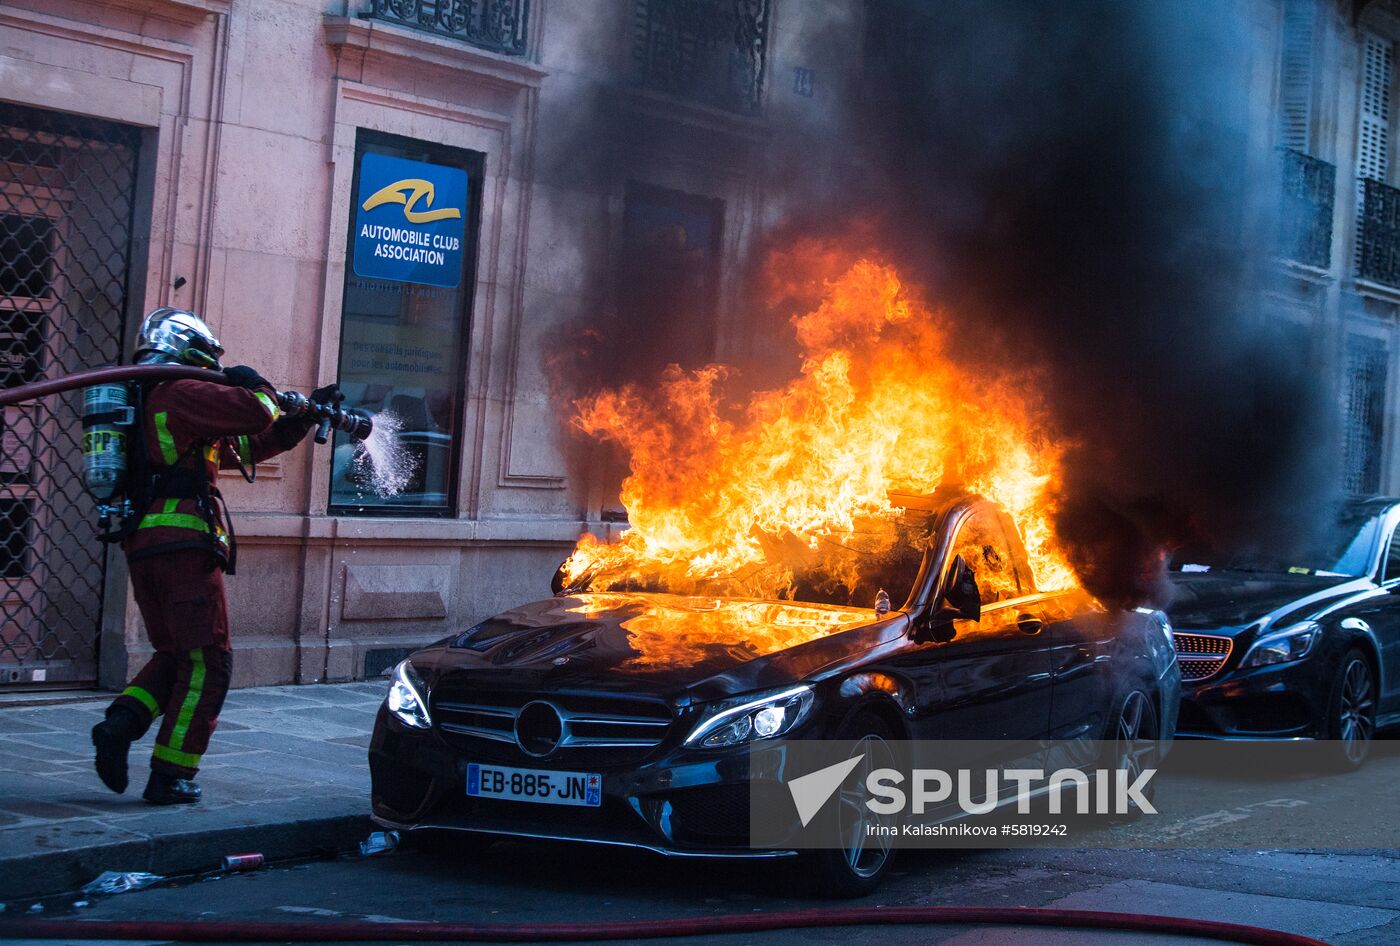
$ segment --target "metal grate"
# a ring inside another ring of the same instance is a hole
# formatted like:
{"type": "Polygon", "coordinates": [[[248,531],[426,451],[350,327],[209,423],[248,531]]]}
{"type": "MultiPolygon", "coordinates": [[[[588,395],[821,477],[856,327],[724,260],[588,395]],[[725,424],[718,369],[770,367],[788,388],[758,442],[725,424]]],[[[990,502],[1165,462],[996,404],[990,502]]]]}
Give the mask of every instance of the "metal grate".
{"type": "Polygon", "coordinates": [[[1224,664],[1230,655],[1233,645],[1232,638],[1222,636],[1177,632],[1172,637],[1177,654],[1183,682],[1196,682],[1213,676],[1224,664]]]}
{"type": "MultiPolygon", "coordinates": [[[[8,387],[119,361],[122,356],[139,139],[138,129],[21,106],[0,103],[0,386],[8,387]]],[[[104,547],[94,539],[92,504],[82,484],[80,391],[38,402],[4,408],[0,429],[0,684],[37,682],[81,683],[95,681],[104,576],[104,547]]]]}
{"type": "Polygon", "coordinates": [[[1384,341],[1369,336],[1352,334],[1347,337],[1345,354],[1346,372],[1343,382],[1345,422],[1343,463],[1344,489],[1353,495],[1375,495],[1379,490],[1389,356],[1384,341]]]}
{"type": "Polygon", "coordinates": [[[1400,190],[1370,179],[1361,181],[1359,228],[1356,273],[1357,277],[1393,286],[1400,286],[1400,190]]]}
{"type": "Polygon", "coordinates": [[[1333,210],[1336,170],[1333,165],[1293,150],[1281,149],[1282,168],[1283,203],[1281,216],[1280,253],[1284,258],[1322,269],[1330,268],[1333,210]]]}
{"type": "Polygon", "coordinates": [[[509,55],[523,55],[526,51],[528,11],[528,0],[370,0],[369,8],[363,16],[427,31],[463,41],[470,45],[509,55]]]}
{"type": "Polygon", "coordinates": [[[769,27],[769,0],[636,0],[634,55],[642,86],[715,107],[748,115],[760,110],[769,27]]]}

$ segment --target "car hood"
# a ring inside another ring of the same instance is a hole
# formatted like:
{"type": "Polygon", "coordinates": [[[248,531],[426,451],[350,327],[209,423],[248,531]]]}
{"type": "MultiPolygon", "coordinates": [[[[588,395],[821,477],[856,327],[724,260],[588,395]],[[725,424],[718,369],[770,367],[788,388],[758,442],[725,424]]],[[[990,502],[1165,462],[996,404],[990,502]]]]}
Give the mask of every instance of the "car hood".
{"type": "Polygon", "coordinates": [[[902,634],[903,614],[879,615],[873,610],[776,601],[746,600],[635,593],[596,593],[558,597],[527,604],[490,618],[458,636],[441,642],[422,655],[428,671],[436,677],[506,688],[641,691],[672,695],[685,690],[707,690],[705,697],[787,683],[902,634]]]}
{"type": "Polygon", "coordinates": [[[1298,611],[1297,618],[1302,618],[1338,597],[1371,586],[1367,579],[1223,570],[1204,574],[1171,574],[1172,599],[1166,611],[1174,626],[1182,629],[1243,627],[1263,618],[1281,619],[1298,611]]]}

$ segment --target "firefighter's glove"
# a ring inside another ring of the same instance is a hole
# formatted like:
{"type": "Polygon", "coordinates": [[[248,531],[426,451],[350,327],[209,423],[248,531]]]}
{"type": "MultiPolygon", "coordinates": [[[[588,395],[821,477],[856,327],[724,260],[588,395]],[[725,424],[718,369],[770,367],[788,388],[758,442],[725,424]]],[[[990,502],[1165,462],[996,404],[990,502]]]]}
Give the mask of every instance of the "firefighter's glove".
{"type": "Polygon", "coordinates": [[[309,398],[314,403],[332,407],[338,406],[345,397],[344,393],[340,390],[336,382],[316,389],[310,393],[309,398]]]}
{"type": "Polygon", "coordinates": [[[240,365],[224,369],[225,378],[234,386],[248,389],[269,388],[273,386],[253,368],[245,365],[240,365]]]}

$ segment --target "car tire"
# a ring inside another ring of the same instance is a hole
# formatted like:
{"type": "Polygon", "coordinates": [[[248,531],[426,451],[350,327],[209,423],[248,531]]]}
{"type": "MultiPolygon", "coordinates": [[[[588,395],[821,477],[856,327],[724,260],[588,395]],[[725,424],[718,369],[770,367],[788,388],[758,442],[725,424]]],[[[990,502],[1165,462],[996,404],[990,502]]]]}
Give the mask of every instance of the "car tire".
{"type": "Polygon", "coordinates": [[[804,852],[803,859],[808,877],[815,880],[816,892],[826,898],[847,899],[868,895],[878,887],[887,873],[896,853],[892,837],[881,837],[874,846],[869,846],[866,826],[878,819],[863,806],[864,790],[858,789],[871,769],[896,765],[895,750],[888,743],[896,738],[893,728],[879,716],[869,712],[859,712],[841,726],[834,738],[867,744],[864,760],[849,776],[837,794],[837,803],[829,806],[827,816],[831,824],[826,830],[839,831],[841,836],[856,839],[856,846],[804,852]]]}
{"type": "Polygon", "coordinates": [[[1375,737],[1377,701],[1376,675],[1368,658],[1359,649],[1350,649],[1343,655],[1334,678],[1329,695],[1325,735],[1330,744],[1330,762],[1333,769],[1345,772],[1360,769],[1369,755],[1375,737]]]}
{"type": "MultiPolygon", "coordinates": [[[[1159,768],[1163,754],[1160,718],[1155,701],[1143,686],[1131,686],[1116,700],[1105,736],[1100,767],[1113,771],[1128,770],[1128,784],[1135,782],[1143,770],[1159,768]]],[[[1128,812],[1110,814],[1107,819],[1113,823],[1125,823],[1137,820],[1144,813],[1138,806],[1130,804],[1128,812]]],[[[1150,779],[1141,793],[1150,803],[1155,796],[1155,779],[1150,779]]]]}

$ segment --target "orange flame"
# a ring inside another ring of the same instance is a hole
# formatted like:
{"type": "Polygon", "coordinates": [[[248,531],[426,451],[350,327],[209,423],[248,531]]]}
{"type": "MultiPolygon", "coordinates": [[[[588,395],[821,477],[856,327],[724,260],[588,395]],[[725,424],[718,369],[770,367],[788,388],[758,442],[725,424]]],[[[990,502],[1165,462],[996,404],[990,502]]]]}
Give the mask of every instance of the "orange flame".
{"type": "Polygon", "coordinates": [[[802,354],[801,372],[783,387],[754,394],[745,407],[727,403],[723,392],[731,370],[716,364],[689,373],[671,365],[655,387],[628,386],[580,400],[575,424],[588,434],[620,445],[631,461],[620,492],[631,526],[611,545],[584,534],[563,569],[566,587],[586,576],[593,592],[649,583],[680,594],[707,593],[706,582],[720,581],[749,599],[791,598],[797,564],[853,586],[860,560],[845,553],[869,538],[868,520],[895,522],[900,516],[890,493],[927,494],[951,484],[999,503],[1020,527],[1037,585],[1042,590],[1074,587],[1076,580],[1050,529],[1063,451],[1049,435],[1029,378],[1004,371],[994,376],[962,367],[947,355],[944,321],[906,287],[892,267],[867,258],[833,271],[830,252],[808,248],[783,258],[804,274],[832,272],[816,309],[791,319],[802,354]]]}

